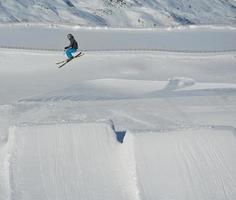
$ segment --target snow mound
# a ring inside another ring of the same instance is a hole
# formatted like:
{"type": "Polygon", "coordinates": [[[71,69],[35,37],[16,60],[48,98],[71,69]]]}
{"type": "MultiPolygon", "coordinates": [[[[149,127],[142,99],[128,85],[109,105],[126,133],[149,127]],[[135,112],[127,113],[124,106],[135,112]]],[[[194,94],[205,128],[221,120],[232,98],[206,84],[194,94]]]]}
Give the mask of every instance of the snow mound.
{"type": "Polygon", "coordinates": [[[175,77],[171,78],[167,81],[169,81],[165,89],[168,90],[174,90],[183,88],[194,85],[195,84],[195,80],[191,79],[192,78],[178,77],[175,77]]]}
{"type": "Polygon", "coordinates": [[[185,77],[174,77],[166,81],[159,81],[137,80],[113,79],[101,79],[86,81],[76,85],[72,85],[72,86],[32,97],[26,98],[19,100],[19,102],[49,102],[72,101],[89,101],[116,100],[129,99],[152,98],[156,98],[166,96],[197,96],[226,95],[224,94],[232,95],[236,95],[236,84],[222,83],[197,83],[194,79],[185,77]]]}
{"type": "Polygon", "coordinates": [[[103,123],[75,123],[73,124],[57,124],[14,127],[10,129],[10,139],[12,146],[10,153],[10,177],[11,199],[24,200],[62,199],[107,200],[113,199],[142,200],[171,199],[178,200],[189,199],[193,200],[202,199],[233,200],[236,196],[235,186],[236,182],[235,172],[236,166],[236,143],[235,128],[209,128],[187,129],[169,132],[141,132],[127,131],[123,145],[116,141],[113,124],[103,123]]]}
{"type": "Polygon", "coordinates": [[[107,100],[114,100],[134,98],[139,98],[146,93],[154,90],[158,88],[160,89],[164,88],[165,82],[157,81],[132,80],[119,79],[99,79],[95,80],[85,81],[79,84],[70,86],[70,87],[54,91],[34,97],[32,97],[20,100],[19,102],[36,102],[59,101],[68,100],[73,101],[84,101],[107,100]]]}
{"type": "Polygon", "coordinates": [[[193,200],[202,199],[210,200],[214,199],[219,200],[232,200],[236,198],[236,158],[236,139],[235,130],[211,129],[204,128],[193,130],[184,130],[169,132],[146,132],[136,133],[129,131],[126,135],[124,146],[132,143],[139,190],[141,199],[145,200],[168,199],[178,200],[189,199],[193,200]]]}
{"type": "Polygon", "coordinates": [[[10,162],[11,188],[12,199],[23,200],[41,200],[45,199],[52,200],[54,199],[61,200],[69,199],[100,200],[122,199],[133,200],[137,199],[136,189],[128,173],[128,168],[122,159],[121,150],[121,144],[117,142],[112,126],[105,123],[103,124],[90,123],[86,124],[62,124],[29,126],[11,128],[11,134],[14,139],[10,162]]]}

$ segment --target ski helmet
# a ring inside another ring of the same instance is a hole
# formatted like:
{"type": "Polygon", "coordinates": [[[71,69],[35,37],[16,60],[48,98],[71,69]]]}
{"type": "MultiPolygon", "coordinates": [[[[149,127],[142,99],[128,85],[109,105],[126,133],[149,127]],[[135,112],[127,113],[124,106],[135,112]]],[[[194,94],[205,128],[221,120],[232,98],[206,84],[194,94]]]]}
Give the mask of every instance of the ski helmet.
{"type": "Polygon", "coordinates": [[[69,33],[67,36],[68,40],[69,39],[73,38],[73,35],[69,33]]]}

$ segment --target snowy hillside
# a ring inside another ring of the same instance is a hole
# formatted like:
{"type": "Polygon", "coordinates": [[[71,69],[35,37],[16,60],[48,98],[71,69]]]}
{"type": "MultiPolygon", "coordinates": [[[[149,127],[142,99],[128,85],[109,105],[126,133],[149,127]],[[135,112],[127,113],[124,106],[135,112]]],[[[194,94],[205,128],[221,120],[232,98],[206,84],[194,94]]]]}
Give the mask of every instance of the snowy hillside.
{"type": "Polygon", "coordinates": [[[77,199],[88,200],[213,200],[236,200],[236,49],[236,28],[224,27],[189,27],[174,29],[149,30],[135,29],[97,29],[62,26],[17,24],[19,25],[0,25],[0,158],[0,200],[73,200],[77,199]],[[69,42],[64,38],[67,32],[74,33],[85,55],[76,59],[59,69],[55,63],[65,58],[63,47],[69,42]]]}
{"type": "Polygon", "coordinates": [[[43,22],[66,23],[70,23],[85,26],[98,26],[121,27],[144,27],[167,26],[171,26],[191,24],[209,24],[220,25],[224,24],[236,25],[236,2],[233,0],[88,0],[22,0],[8,0],[6,1],[0,1],[0,22],[43,22]]]}

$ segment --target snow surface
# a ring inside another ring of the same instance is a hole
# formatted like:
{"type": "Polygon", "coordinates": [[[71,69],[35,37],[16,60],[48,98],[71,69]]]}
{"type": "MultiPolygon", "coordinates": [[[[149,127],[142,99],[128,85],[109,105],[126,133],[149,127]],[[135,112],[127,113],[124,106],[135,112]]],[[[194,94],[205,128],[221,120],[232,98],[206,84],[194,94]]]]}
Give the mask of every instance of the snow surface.
{"type": "Polygon", "coordinates": [[[205,129],[193,130],[176,131],[165,133],[152,132],[150,133],[144,132],[136,134],[129,133],[128,140],[132,140],[134,154],[136,167],[137,180],[139,188],[140,199],[150,200],[163,199],[213,199],[218,200],[235,198],[235,181],[236,175],[234,171],[236,164],[234,159],[236,155],[235,133],[230,130],[223,130],[205,129]]]}
{"type": "Polygon", "coordinates": [[[164,199],[233,199],[235,195],[234,188],[236,175],[234,171],[236,163],[233,159],[236,155],[235,136],[233,130],[226,130],[208,129],[177,131],[167,133],[160,133],[156,132],[135,134],[131,132],[127,133],[124,146],[116,142],[114,130],[107,124],[89,123],[87,124],[62,124],[14,127],[10,129],[11,138],[13,143],[11,151],[10,168],[10,180],[12,187],[11,198],[20,200],[43,199],[95,199],[99,200],[120,199],[134,200],[143,199],[147,200],[164,199]]]}
{"type": "Polygon", "coordinates": [[[11,159],[10,174],[13,180],[10,180],[12,187],[11,198],[20,200],[56,199],[60,200],[69,199],[95,199],[99,200],[120,199],[129,199],[131,200],[138,199],[136,189],[123,158],[121,145],[116,142],[114,132],[111,127],[105,124],[56,124],[54,125],[46,125],[27,127],[15,127],[10,130],[10,134],[13,134],[14,142],[11,159]]]}
{"type": "Polygon", "coordinates": [[[0,48],[0,200],[55,199],[86,199],[90,200],[105,199],[127,199],[150,200],[154,199],[195,200],[234,200],[236,196],[236,137],[236,60],[235,29],[231,28],[200,27],[155,31],[151,30],[83,29],[78,29],[78,35],[84,31],[83,41],[88,41],[102,32],[111,36],[103,38],[103,43],[110,46],[97,45],[102,51],[92,46],[92,42],[84,43],[83,49],[89,49],[84,56],[72,61],[63,68],[58,69],[54,63],[64,58],[63,52],[58,51],[67,41],[57,43],[60,37],[63,38],[65,33],[74,31],[75,27],[53,27],[37,28],[41,25],[0,26],[3,36],[0,40],[1,47],[8,43],[10,48],[0,48]],[[165,51],[150,51],[154,48],[161,49],[157,44],[144,46],[152,34],[158,38],[165,35],[165,51]],[[57,51],[43,50],[40,33],[34,35],[34,44],[32,38],[16,40],[15,35],[24,38],[24,33],[29,35],[31,27],[33,33],[41,32],[48,47],[57,51]],[[200,36],[198,40],[172,44],[174,35],[179,38],[182,34],[200,36]],[[143,40],[137,40],[138,47],[137,51],[128,51],[137,48],[132,41],[126,45],[131,33],[139,37],[143,36],[143,40]],[[113,33],[116,40],[110,43],[113,33]],[[13,49],[18,46],[26,49],[13,49]],[[208,39],[215,38],[214,43],[208,39]],[[5,37],[7,33],[13,37],[5,37]],[[120,50],[127,47],[125,51],[120,50]]]}
{"type": "Polygon", "coordinates": [[[200,52],[219,51],[231,51],[236,50],[236,42],[235,38],[236,32],[236,28],[232,27],[199,26],[191,26],[175,28],[149,29],[140,29],[136,30],[132,29],[110,29],[98,28],[94,29],[90,28],[83,28],[78,26],[52,25],[47,25],[43,24],[39,25],[29,24],[25,24],[21,25],[0,25],[0,30],[1,34],[0,41],[0,45],[5,47],[38,49],[49,50],[62,50],[68,43],[66,36],[68,33],[72,33],[78,41],[79,45],[79,49],[88,51],[121,50],[145,50],[186,51],[200,52]]]}
{"type": "Polygon", "coordinates": [[[120,27],[144,27],[173,26],[193,24],[201,25],[199,24],[230,25],[235,25],[236,21],[236,4],[235,0],[154,0],[73,0],[10,0],[0,2],[0,22],[46,22],[78,24],[84,26],[97,26],[120,27]]]}

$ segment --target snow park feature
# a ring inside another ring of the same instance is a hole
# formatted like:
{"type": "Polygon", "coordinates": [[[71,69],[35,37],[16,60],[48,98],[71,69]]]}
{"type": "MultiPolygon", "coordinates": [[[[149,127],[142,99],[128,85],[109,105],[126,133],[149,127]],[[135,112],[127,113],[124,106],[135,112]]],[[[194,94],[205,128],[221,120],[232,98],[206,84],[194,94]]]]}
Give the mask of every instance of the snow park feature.
{"type": "Polygon", "coordinates": [[[37,24],[0,24],[0,200],[73,200],[77,199],[88,200],[186,200],[236,200],[236,61],[236,28],[228,26],[193,26],[173,28],[146,29],[84,28],[78,26],[37,24]],[[85,56],[73,60],[59,70],[54,63],[66,58],[62,48],[69,43],[65,36],[71,32],[78,41],[78,50],[84,52],[85,56]]]}
{"type": "Polygon", "coordinates": [[[111,125],[104,123],[68,123],[66,124],[36,125],[17,127],[11,127],[9,140],[11,144],[10,173],[13,178],[10,182],[12,187],[12,199],[26,200],[35,199],[112,199],[148,199],[152,200],[159,199],[200,199],[222,199],[234,197],[234,181],[233,172],[235,168],[235,162],[231,159],[236,155],[235,136],[233,130],[220,130],[216,128],[189,129],[184,131],[175,131],[167,133],[153,132],[134,133],[128,132],[123,146],[115,141],[115,135],[111,125]]]}
{"type": "Polygon", "coordinates": [[[127,166],[123,159],[121,146],[116,142],[114,132],[111,125],[95,123],[71,124],[61,124],[43,125],[19,127],[10,128],[10,133],[14,139],[11,159],[10,164],[12,169],[11,174],[14,179],[12,180],[12,199],[60,199],[115,199],[137,199],[137,192],[132,178],[127,170],[127,166]]]}

